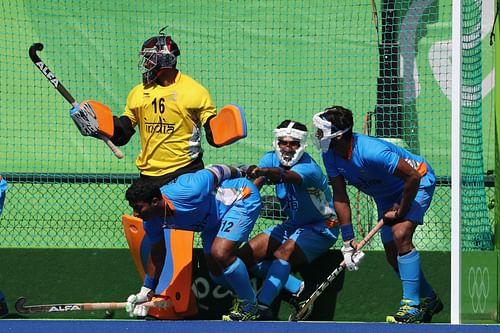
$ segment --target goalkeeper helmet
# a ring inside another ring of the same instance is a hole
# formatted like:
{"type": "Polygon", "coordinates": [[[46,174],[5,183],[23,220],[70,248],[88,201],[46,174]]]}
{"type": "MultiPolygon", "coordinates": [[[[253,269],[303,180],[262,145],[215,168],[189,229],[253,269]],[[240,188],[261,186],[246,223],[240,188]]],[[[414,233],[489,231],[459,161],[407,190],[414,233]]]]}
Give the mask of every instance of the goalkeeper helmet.
{"type": "Polygon", "coordinates": [[[346,133],[350,135],[353,124],[352,112],[349,110],[339,106],[334,106],[327,108],[322,112],[317,113],[313,117],[313,123],[316,129],[316,132],[313,136],[314,146],[323,153],[326,153],[330,147],[332,139],[336,138],[346,133]]]}
{"type": "Polygon", "coordinates": [[[289,120],[284,120],[274,131],[275,138],[273,145],[277,156],[283,166],[290,167],[296,164],[300,159],[304,153],[306,147],[307,131],[307,127],[300,123],[289,120]]]}
{"type": "Polygon", "coordinates": [[[140,52],[139,67],[141,71],[144,85],[148,85],[155,81],[162,69],[169,68],[175,68],[177,62],[177,58],[180,54],[180,51],[177,45],[170,36],[164,36],[160,30],[160,35],[150,38],[144,42],[140,52]]]}

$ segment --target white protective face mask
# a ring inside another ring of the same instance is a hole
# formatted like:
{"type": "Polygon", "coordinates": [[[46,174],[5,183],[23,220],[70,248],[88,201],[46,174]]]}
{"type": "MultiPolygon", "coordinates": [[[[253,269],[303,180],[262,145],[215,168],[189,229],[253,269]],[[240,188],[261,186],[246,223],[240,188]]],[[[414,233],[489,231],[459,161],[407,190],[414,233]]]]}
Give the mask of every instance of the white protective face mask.
{"type": "Polygon", "coordinates": [[[294,122],[290,122],[290,124],[285,128],[279,128],[274,130],[275,139],[273,143],[273,146],[277,155],[280,160],[280,163],[284,166],[290,167],[297,163],[305,152],[307,135],[307,131],[303,131],[293,128],[295,124],[294,122]],[[300,141],[300,146],[294,153],[290,159],[290,155],[286,156],[282,153],[278,144],[278,141],[285,138],[288,138],[293,140],[300,141]]]}
{"type": "Polygon", "coordinates": [[[317,113],[313,117],[313,123],[317,130],[320,130],[323,134],[322,138],[318,138],[314,132],[313,138],[313,142],[316,148],[323,153],[327,152],[330,146],[331,140],[349,131],[351,127],[341,130],[337,129],[333,124],[321,117],[325,112],[325,111],[317,113]]]}

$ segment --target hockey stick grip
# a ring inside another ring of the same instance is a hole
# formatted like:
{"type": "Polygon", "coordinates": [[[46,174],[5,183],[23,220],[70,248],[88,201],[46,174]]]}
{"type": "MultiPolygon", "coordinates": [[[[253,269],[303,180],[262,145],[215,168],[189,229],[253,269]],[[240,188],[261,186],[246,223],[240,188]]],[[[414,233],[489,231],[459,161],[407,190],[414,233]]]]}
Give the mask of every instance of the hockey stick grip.
{"type": "Polygon", "coordinates": [[[121,159],[124,157],[124,153],[107,137],[99,133],[98,136],[100,139],[104,141],[111,150],[115,156],[116,157],[120,159],[121,159]]]}

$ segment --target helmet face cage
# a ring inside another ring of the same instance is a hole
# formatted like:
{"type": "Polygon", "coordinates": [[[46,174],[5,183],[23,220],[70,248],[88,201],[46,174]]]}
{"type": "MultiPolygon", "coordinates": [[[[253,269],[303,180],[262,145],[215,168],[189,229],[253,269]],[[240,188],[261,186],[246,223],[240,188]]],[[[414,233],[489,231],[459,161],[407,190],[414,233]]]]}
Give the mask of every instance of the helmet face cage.
{"type": "Polygon", "coordinates": [[[170,36],[162,36],[164,35],[150,38],[143,45],[139,57],[139,68],[143,77],[143,82],[145,85],[149,84],[155,80],[159,71],[164,68],[174,68],[177,62],[177,56],[181,55],[177,46],[170,36]]]}
{"type": "Polygon", "coordinates": [[[291,122],[286,128],[278,128],[274,130],[275,139],[273,142],[273,146],[281,164],[284,166],[290,167],[296,164],[300,159],[304,153],[307,146],[306,141],[308,132],[293,128],[296,122],[291,122]],[[292,141],[299,141],[299,146],[296,150],[292,149],[287,151],[282,151],[279,145],[279,140],[292,141]]]}
{"type": "Polygon", "coordinates": [[[319,133],[313,133],[312,137],[314,146],[323,153],[327,152],[330,146],[331,140],[349,131],[351,127],[345,128],[347,129],[340,130],[329,121],[322,117],[326,111],[317,113],[313,117],[313,122],[314,126],[319,133]]]}

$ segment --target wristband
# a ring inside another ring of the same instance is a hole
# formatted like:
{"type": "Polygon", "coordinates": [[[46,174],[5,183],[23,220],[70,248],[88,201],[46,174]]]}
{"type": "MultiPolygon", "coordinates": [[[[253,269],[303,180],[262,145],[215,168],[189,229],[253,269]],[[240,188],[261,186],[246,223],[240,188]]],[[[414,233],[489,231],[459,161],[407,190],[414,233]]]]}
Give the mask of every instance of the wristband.
{"type": "Polygon", "coordinates": [[[341,225],[341,229],[342,237],[344,241],[349,241],[353,239],[354,239],[354,233],[352,224],[344,224],[346,225],[341,225]]]}
{"type": "Polygon", "coordinates": [[[158,283],[158,280],[151,277],[147,274],[146,273],[144,280],[143,286],[152,290],[155,290],[158,283]]]}

